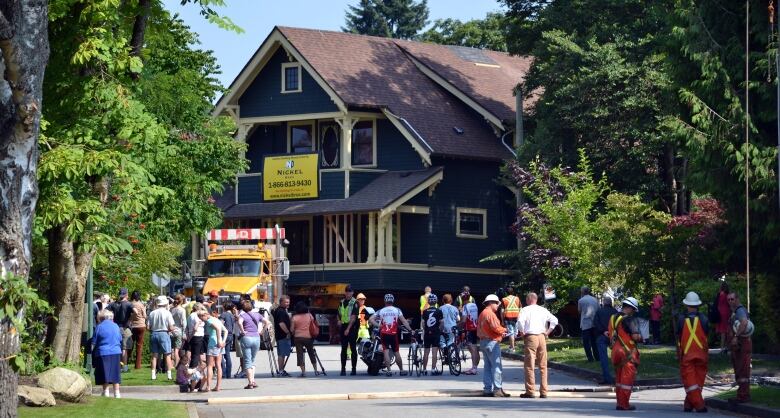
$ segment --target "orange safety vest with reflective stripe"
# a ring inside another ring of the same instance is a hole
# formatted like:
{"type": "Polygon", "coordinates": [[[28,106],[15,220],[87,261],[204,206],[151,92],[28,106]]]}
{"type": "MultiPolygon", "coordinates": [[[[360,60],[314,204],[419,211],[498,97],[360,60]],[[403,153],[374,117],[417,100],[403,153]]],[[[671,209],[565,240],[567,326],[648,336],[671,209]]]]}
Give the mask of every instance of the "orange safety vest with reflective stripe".
{"type": "Polygon", "coordinates": [[[708,360],[708,339],[700,320],[699,316],[692,318],[685,318],[681,332],[681,338],[678,343],[682,360],[690,360],[695,359],[708,360]]]}
{"type": "Polygon", "coordinates": [[[502,299],[505,307],[504,312],[505,318],[510,319],[516,319],[519,315],[521,310],[520,305],[519,298],[513,295],[510,295],[502,299]]]}
{"type": "Polygon", "coordinates": [[[625,315],[615,314],[610,317],[608,334],[610,335],[611,343],[611,347],[613,351],[613,356],[617,350],[617,352],[623,351],[626,356],[633,357],[633,351],[637,354],[636,364],[638,364],[638,350],[636,349],[636,345],[630,335],[621,324],[625,317],[625,315]]]}

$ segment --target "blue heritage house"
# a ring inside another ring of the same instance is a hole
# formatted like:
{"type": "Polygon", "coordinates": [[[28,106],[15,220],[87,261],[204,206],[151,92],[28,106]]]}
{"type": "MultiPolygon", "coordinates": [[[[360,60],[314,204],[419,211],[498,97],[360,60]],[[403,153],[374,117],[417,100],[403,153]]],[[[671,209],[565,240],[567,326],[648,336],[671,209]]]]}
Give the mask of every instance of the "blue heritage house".
{"type": "Polygon", "coordinates": [[[518,102],[512,91],[528,69],[530,59],[497,52],[316,30],[278,27],[271,32],[217,104],[215,114],[231,115],[239,127],[236,140],[245,141],[250,168],[218,200],[228,228],[284,227],[289,241],[290,285],[317,282],[351,283],[358,291],[377,296],[389,291],[405,295],[419,295],[425,285],[431,285],[435,293],[456,292],[467,283],[478,295],[494,291],[511,274],[497,265],[479,261],[499,250],[516,248],[517,242],[509,229],[514,217],[515,193],[497,182],[503,161],[513,157],[518,102]],[[263,170],[268,156],[316,157],[313,175],[296,178],[298,159],[287,158],[285,169],[263,170]],[[279,188],[309,185],[315,194],[279,193],[279,188]],[[305,197],[280,201],[279,196],[305,197]]]}

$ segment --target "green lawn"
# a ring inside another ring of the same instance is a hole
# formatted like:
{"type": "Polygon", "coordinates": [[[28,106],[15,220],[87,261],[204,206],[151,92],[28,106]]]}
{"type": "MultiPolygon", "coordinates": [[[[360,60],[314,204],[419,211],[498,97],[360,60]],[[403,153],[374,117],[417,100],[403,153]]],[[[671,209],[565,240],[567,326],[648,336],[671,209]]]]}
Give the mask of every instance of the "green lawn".
{"type": "MultiPolygon", "coordinates": [[[[780,409],[780,388],[752,385],[751,388],[751,404],[777,409],[780,409]]],[[[715,398],[726,399],[736,396],[736,388],[719,394],[715,398]]]]}
{"type": "Polygon", "coordinates": [[[158,374],[157,379],[155,380],[151,380],[151,368],[150,364],[144,364],[141,369],[134,369],[132,364],[130,367],[129,372],[121,374],[122,378],[122,386],[140,386],[145,385],[164,386],[175,385],[175,369],[172,372],[173,380],[168,381],[165,373],[158,374]]]}
{"type": "MultiPolygon", "coordinates": [[[[637,378],[666,378],[679,376],[679,365],[674,348],[665,346],[640,346],[640,364],[637,378]]],[[[580,338],[579,339],[548,339],[548,360],[575,366],[597,372],[601,371],[599,362],[587,362],[580,338]]],[[[728,355],[715,354],[710,356],[708,370],[709,375],[727,374],[734,373],[728,355]]],[[[780,369],[780,361],[772,361],[753,359],[753,373],[759,373],[780,369]]],[[[522,343],[518,348],[518,353],[522,354],[522,343]]]]}
{"type": "Polygon", "coordinates": [[[185,403],[126,399],[120,399],[97,397],[90,397],[88,402],[79,404],[69,404],[47,408],[37,408],[20,406],[18,410],[20,418],[64,418],[83,417],[98,418],[102,417],[113,418],[119,417],[126,418],[143,418],[154,417],[177,418],[189,418],[185,403]]]}

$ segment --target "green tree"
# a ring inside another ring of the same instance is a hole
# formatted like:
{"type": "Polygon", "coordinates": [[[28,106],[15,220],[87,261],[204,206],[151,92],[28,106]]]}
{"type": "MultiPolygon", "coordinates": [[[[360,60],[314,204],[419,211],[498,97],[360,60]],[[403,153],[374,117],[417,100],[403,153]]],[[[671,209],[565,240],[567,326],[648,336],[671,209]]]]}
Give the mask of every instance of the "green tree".
{"type": "Polygon", "coordinates": [[[534,63],[521,89],[529,97],[543,91],[533,109],[531,128],[525,146],[521,150],[521,162],[539,156],[550,164],[575,165],[578,159],[578,149],[584,149],[597,175],[608,174],[614,189],[630,194],[639,193],[646,198],[658,201],[659,206],[672,213],[684,213],[687,209],[685,193],[677,195],[675,186],[683,183],[675,143],[661,129],[659,121],[676,109],[673,89],[664,56],[658,49],[664,40],[657,35],[670,28],[663,15],[672,11],[671,0],[648,3],[638,0],[579,1],[569,0],[538,2],[520,0],[504,2],[510,6],[508,17],[512,22],[509,50],[514,53],[534,55],[534,63]]]}
{"type": "MultiPolygon", "coordinates": [[[[96,1],[74,2],[65,0],[51,3],[50,30],[53,54],[45,82],[45,135],[41,136],[42,157],[38,176],[41,187],[41,203],[35,225],[48,248],[49,294],[57,318],[50,324],[48,339],[58,360],[76,362],[79,358],[82,306],[86,275],[91,267],[106,268],[111,257],[124,254],[142,265],[144,252],[153,243],[183,241],[190,231],[205,230],[218,224],[220,217],[210,198],[246,164],[240,157],[242,146],[232,139],[233,123],[225,118],[211,119],[206,112],[214,95],[221,90],[213,76],[217,69],[210,54],[190,49],[196,39],[179,20],[173,19],[158,2],[152,2],[147,10],[143,2],[96,1]],[[136,44],[139,18],[145,14],[141,47],[136,44]]],[[[149,274],[137,265],[138,274],[149,274]]]]}
{"type": "Polygon", "coordinates": [[[483,19],[476,19],[464,22],[456,19],[437,19],[431,28],[420,36],[421,41],[429,42],[446,45],[454,45],[499,51],[507,51],[507,34],[508,22],[504,14],[495,12],[489,14],[483,19]]]}
{"type": "Polygon", "coordinates": [[[346,22],[342,30],[346,32],[368,35],[401,39],[415,39],[427,23],[429,12],[426,0],[362,0],[355,6],[350,5],[345,18],[346,22]]]}

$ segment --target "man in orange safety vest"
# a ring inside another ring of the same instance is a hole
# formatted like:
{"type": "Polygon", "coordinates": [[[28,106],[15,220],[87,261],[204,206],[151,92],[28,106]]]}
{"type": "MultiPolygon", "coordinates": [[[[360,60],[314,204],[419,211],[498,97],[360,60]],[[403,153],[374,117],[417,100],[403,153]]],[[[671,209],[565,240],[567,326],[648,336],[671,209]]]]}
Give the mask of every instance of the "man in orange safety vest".
{"type": "Polygon", "coordinates": [[[515,353],[515,339],[517,332],[517,320],[520,314],[521,308],[521,303],[519,298],[514,295],[514,287],[508,286],[506,289],[508,295],[502,299],[503,307],[502,314],[505,326],[507,329],[509,340],[509,351],[515,353]]]}
{"type": "Polygon", "coordinates": [[[617,403],[616,410],[636,410],[635,406],[628,404],[639,364],[639,352],[635,343],[642,340],[638,324],[634,315],[638,310],[638,301],[632,297],[628,297],[622,303],[622,312],[613,315],[610,319],[608,332],[611,340],[612,362],[616,372],[616,393],[617,403]]]}
{"type": "Polygon", "coordinates": [[[678,357],[680,361],[681,378],[686,395],[684,403],[684,412],[692,412],[695,408],[696,412],[707,412],[702,392],[708,367],[708,321],[707,316],[699,312],[699,307],[702,303],[698,295],[694,292],[689,292],[683,302],[686,307],[687,312],[680,315],[677,321],[677,329],[679,334],[678,347],[678,357]]]}

